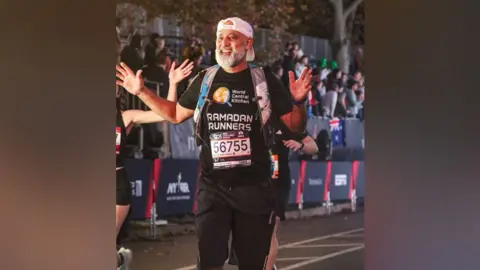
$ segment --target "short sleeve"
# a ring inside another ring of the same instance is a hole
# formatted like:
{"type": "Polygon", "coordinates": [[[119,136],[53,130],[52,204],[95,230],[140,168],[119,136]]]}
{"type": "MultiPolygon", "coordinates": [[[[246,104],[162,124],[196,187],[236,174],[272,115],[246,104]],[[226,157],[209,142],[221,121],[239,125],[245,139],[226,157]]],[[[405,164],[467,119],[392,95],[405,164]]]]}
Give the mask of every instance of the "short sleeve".
{"type": "Polygon", "coordinates": [[[190,83],[185,91],[178,101],[179,104],[186,109],[195,110],[198,99],[200,92],[202,81],[206,72],[206,70],[200,72],[193,78],[191,83],[190,83]]]}
{"type": "Polygon", "coordinates": [[[272,73],[268,70],[265,70],[265,76],[267,84],[271,98],[272,109],[277,116],[279,117],[291,112],[293,108],[292,101],[290,94],[285,88],[282,82],[272,73]]]}

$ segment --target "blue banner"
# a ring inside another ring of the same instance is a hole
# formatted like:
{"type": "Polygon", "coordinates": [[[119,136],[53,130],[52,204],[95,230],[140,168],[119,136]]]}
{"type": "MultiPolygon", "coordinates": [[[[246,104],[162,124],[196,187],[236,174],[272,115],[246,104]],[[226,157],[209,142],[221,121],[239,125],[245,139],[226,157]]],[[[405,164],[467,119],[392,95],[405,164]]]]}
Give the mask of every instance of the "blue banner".
{"type": "Polygon", "coordinates": [[[324,200],[325,183],[327,168],[327,162],[318,162],[310,161],[306,163],[306,168],[304,178],[304,186],[303,199],[304,203],[322,203],[324,200]]]}
{"type": "Polygon", "coordinates": [[[162,160],[159,183],[157,194],[157,207],[158,215],[162,217],[166,216],[186,214],[193,212],[193,205],[195,197],[197,181],[197,177],[199,170],[199,160],[178,160],[168,159],[166,160],[162,160]]]}
{"type": "Polygon", "coordinates": [[[363,161],[359,161],[358,164],[357,176],[356,185],[356,194],[357,198],[364,198],[365,196],[365,172],[364,163],[363,161]]]}
{"type": "Polygon", "coordinates": [[[291,186],[288,203],[290,205],[294,205],[296,204],[297,196],[297,192],[298,188],[299,180],[300,162],[296,161],[292,162],[289,162],[291,181],[291,186]]]}
{"type": "Polygon", "coordinates": [[[144,159],[127,159],[124,164],[127,175],[132,187],[132,199],[131,206],[132,210],[131,215],[129,218],[133,220],[141,220],[145,219],[145,214],[147,208],[150,188],[151,176],[153,165],[153,161],[144,159]]]}
{"type": "Polygon", "coordinates": [[[330,191],[330,199],[333,201],[341,201],[349,199],[350,189],[352,162],[332,162],[331,167],[331,172],[330,187],[329,185],[330,191]]]}

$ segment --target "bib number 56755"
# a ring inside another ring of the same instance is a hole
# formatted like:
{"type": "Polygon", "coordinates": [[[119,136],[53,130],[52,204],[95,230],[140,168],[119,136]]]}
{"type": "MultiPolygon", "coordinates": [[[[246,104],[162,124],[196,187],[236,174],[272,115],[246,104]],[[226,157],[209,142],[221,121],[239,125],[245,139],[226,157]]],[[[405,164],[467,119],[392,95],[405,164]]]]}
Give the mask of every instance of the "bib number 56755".
{"type": "Polygon", "coordinates": [[[247,140],[233,140],[229,141],[214,141],[213,144],[213,152],[216,153],[226,153],[243,151],[248,151],[249,146],[247,140]]]}

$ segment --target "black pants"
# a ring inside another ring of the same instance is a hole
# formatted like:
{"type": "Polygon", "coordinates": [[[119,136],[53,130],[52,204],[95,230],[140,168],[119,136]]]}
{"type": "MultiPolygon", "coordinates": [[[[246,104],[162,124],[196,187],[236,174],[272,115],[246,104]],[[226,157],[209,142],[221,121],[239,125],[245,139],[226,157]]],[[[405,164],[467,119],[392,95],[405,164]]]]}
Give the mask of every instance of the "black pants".
{"type": "Polygon", "coordinates": [[[269,253],[271,239],[275,223],[275,198],[271,187],[261,186],[248,186],[224,187],[201,179],[197,197],[197,207],[196,220],[198,243],[198,270],[207,270],[222,267],[229,256],[229,239],[232,234],[232,245],[237,256],[240,270],[262,270],[269,253]]]}

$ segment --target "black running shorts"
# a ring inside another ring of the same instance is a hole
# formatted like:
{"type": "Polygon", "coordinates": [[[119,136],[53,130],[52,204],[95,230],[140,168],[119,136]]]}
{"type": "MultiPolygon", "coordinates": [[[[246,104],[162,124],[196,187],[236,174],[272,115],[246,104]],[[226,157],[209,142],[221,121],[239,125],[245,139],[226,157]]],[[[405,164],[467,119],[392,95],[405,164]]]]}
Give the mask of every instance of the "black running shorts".
{"type": "Polygon", "coordinates": [[[198,243],[198,270],[205,270],[222,267],[229,255],[229,244],[230,234],[232,238],[232,244],[238,258],[239,270],[263,270],[269,252],[272,235],[275,223],[275,200],[272,188],[259,185],[253,186],[224,187],[210,183],[201,183],[205,181],[200,178],[197,199],[197,207],[196,220],[198,243]],[[241,207],[250,206],[246,209],[241,207]]]}
{"type": "Polygon", "coordinates": [[[131,189],[131,185],[128,179],[126,172],[124,168],[123,168],[116,171],[116,205],[125,206],[130,205],[131,201],[132,192],[131,189]]]}

